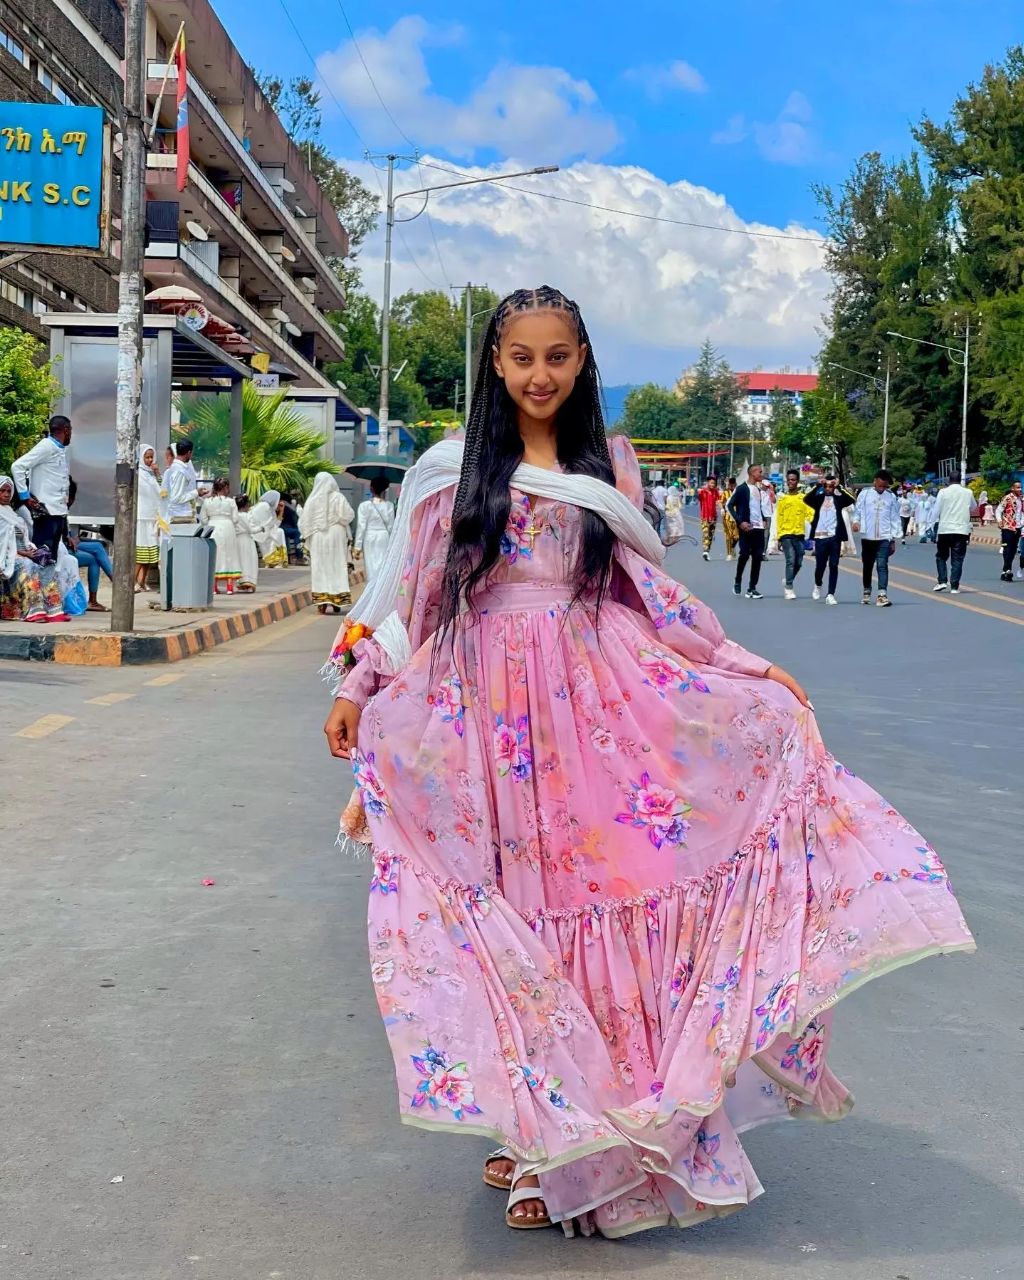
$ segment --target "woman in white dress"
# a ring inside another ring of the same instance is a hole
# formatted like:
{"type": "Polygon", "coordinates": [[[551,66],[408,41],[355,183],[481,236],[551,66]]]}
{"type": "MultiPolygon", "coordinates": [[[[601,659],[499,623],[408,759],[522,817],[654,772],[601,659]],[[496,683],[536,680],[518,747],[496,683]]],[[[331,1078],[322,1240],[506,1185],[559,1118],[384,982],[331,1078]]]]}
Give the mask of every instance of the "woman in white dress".
{"type": "Polygon", "coordinates": [[[212,495],[203,501],[200,511],[200,522],[210,527],[216,547],[215,593],[233,593],[236,584],[241,576],[241,567],[238,535],[239,525],[238,511],[234,499],[230,497],[229,482],[225,479],[215,479],[213,486],[212,495]]]}
{"type": "Polygon", "coordinates": [[[288,563],[286,540],[278,518],[278,509],[280,505],[280,492],[272,490],[263,494],[260,500],[250,511],[250,523],[264,567],[277,567],[288,563]]]}
{"type": "Polygon", "coordinates": [[[159,563],[159,522],[163,517],[160,474],[156,462],[156,452],[153,446],[145,443],[140,446],[140,461],[138,473],[136,546],[136,592],[146,591],[149,569],[159,563]]]}
{"type": "Polygon", "coordinates": [[[254,535],[251,514],[251,502],[247,494],[241,493],[235,499],[238,512],[238,537],[240,569],[241,573],[236,589],[244,593],[251,593],[256,590],[259,570],[259,555],[254,535]]]}
{"type": "Polygon", "coordinates": [[[387,498],[388,482],[383,476],[376,476],[371,481],[372,498],[364,501],[359,505],[354,549],[355,559],[365,559],[365,572],[367,583],[371,580],[385,558],[395,520],[395,507],[387,498]]]}
{"type": "Polygon", "coordinates": [[[313,599],[321,615],[331,609],[336,613],[351,603],[348,569],[349,547],[349,528],[355,516],[349,503],[339,490],[335,476],[322,471],[316,477],[312,491],[299,518],[299,529],[310,557],[313,599]]]}
{"type": "Polygon", "coordinates": [[[679,484],[674,482],[669,488],[665,501],[665,519],[664,532],[662,540],[665,546],[672,546],[679,542],[684,535],[683,498],[679,484]]]}

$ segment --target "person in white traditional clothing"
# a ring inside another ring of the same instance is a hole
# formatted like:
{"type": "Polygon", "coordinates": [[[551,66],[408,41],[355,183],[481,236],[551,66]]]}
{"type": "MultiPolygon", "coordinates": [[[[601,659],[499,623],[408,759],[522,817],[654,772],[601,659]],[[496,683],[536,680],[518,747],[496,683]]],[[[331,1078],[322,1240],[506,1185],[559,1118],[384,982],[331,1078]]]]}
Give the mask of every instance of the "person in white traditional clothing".
{"type": "Polygon", "coordinates": [[[664,545],[668,547],[677,543],[684,537],[683,496],[678,483],[674,482],[668,489],[665,502],[665,520],[663,538],[664,545]]]}
{"type": "Polygon", "coordinates": [[[364,568],[367,582],[371,580],[385,559],[395,520],[395,507],[386,497],[389,485],[385,477],[379,474],[370,481],[372,498],[364,501],[359,505],[354,546],[354,559],[364,559],[364,568]]]}
{"type": "Polygon", "coordinates": [[[241,575],[235,588],[241,592],[250,593],[256,590],[258,580],[259,558],[251,517],[251,502],[247,494],[241,493],[235,499],[238,516],[238,533],[239,555],[241,575]]]}
{"type": "Polygon", "coordinates": [[[355,515],[348,501],[339,490],[335,476],[322,471],[316,477],[313,488],[299,518],[299,529],[310,557],[313,600],[321,614],[331,609],[336,613],[351,602],[348,568],[349,550],[349,529],[355,515]]]}
{"type": "Polygon", "coordinates": [[[288,561],[286,540],[278,518],[278,510],[280,503],[280,493],[274,489],[264,493],[259,501],[250,511],[250,523],[264,566],[268,568],[287,565],[288,561]]]}
{"type": "Polygon", "coordinates": [[[143,443],[140,447],[140,460],[138,477],[136,544],[136,592],[146,591],[149,569],[159,563],[159,525],[163,518],[160,475],[156,461],[156,451],[152,445],[143,443]]]}
{"type": "Polygon", "coordinates": [[[195,524],[195,511],[200,496],[198,478],[192,462],[193,444],[191,440],[183,438],[176,442],[174,461],[167,470],[164,477],[164,487],[167,493],[167,519],[170,524],[195,524]]]}
{"type": "Polygon", "coordinates": [[[219,478],[214,481],[212,495],[204,500],[200,514],[202,523],[210,527],[216,547],[216,558],[214,588],[215,593],[225,592],[231,594],[241,576],[239,541],[239,521],[237,508],[234,499],[230,497],[230,487],[227,479],[219,478]]]}

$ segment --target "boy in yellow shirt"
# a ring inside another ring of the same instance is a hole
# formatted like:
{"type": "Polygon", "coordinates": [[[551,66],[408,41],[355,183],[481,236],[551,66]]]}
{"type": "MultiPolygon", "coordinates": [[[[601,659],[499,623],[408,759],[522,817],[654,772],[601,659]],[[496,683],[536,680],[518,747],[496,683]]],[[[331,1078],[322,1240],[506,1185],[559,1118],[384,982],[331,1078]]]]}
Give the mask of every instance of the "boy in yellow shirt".
{"type": "Polygon", "coordinates": [[[814,514],[806,504],[800,491],[800,473],[792,468],[786,474],[786,492],[778,501],[776,511],[777,537],[785,559],[785,600],[797,599],[794,587],[795,579],[802,566],[805,550],[806,529],[814,514]]]}

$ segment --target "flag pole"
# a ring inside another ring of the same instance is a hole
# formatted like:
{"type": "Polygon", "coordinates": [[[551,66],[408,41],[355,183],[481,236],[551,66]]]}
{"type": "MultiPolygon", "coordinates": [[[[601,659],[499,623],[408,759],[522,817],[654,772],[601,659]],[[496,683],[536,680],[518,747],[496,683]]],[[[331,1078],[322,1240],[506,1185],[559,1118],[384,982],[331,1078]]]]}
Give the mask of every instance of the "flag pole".
{"type": "Polygon", "coordinates": [[[166,63],[161,86],[156,99],[146,138],[147,148],[152,145],[152,141],[155,134],[157,121],[169,78],[170,67],[176,55],[179,42],[184,38],[185,24],[182,20],[166,63]]]}

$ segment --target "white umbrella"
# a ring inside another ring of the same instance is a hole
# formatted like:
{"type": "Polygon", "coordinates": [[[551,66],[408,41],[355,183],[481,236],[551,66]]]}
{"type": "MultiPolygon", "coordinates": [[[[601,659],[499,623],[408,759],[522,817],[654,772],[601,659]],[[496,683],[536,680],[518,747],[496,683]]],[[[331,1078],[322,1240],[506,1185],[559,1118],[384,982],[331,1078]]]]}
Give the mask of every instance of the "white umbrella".
{"type": "Polygon", "coordinates": [[[175,302],[201,302],[201,295],[186,287],[178,285],[166,285],[152,290],[145,295],[145,301],[175,302]]]}

